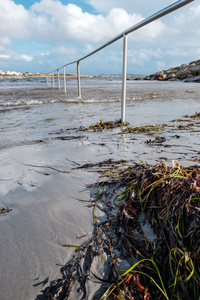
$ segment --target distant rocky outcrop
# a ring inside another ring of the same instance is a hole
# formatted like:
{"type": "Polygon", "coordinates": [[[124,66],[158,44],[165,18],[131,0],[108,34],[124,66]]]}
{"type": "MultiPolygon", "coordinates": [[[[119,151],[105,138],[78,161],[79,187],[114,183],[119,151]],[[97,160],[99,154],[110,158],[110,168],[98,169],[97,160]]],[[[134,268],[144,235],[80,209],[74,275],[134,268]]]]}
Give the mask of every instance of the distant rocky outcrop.
{"type": "Polygon", "coordinates": [[[181,80],[187,82],[200,82],[200,60],[198,60],[190,63],[184,64],[180,65],[182,66],[175,67],[169,68],[171,69],[161,71],[143,78],[139,78],[137,79],[148,80],[159,80],[163,81],[170,80],[181,80]]]}

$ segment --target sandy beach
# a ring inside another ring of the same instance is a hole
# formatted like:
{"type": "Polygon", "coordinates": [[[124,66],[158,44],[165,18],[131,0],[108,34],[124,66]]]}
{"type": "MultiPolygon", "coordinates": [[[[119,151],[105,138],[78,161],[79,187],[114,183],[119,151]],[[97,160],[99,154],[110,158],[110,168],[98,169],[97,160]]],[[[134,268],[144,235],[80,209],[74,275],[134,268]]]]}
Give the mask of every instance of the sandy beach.
{"type": "MultiPolygon", "coordinates": [[[[171,124],[156,134],[150,136],[146,132],[139,134],[122,134],[122,127],[98,132],[88,131],[77,131],[80,125],[85,126],[93,125],[103,117],[103,121],[115,120],[120,113],[120,102],[92,103],[73,104],[66,108],[65,103],[61,102],[53,112],[53,105],[46,104],[46,118],[49,110],[53,115],[47,116],[53,120],[46,121],[47,127],[40,125],[39,116],[44,119],[43,113],[45,106],[32,106],[27,110],[20,110],[20,117],[29,112],[37,118],[38,128],[23,130],[26,134],[23,143],[20,139],[22,134],[19,129],[17,142],[14,136],[0,149],[0,207],[8,207],[12,209],[8,214],[0,216],[1,264],[0,279],[1,283],[0,292],[2,299],[18,299],[22,300],[33,299],[44,299],[41,292],[44,288],[43,283],[48,276],[49,283],[60,276],[60,267],[68,261],[74,253],[74,248],[63,247],[63,244],[80,245],[91,237],[94,229],[93,212],[93,207],[89,207],[87,202],[92,198],[87,185],[94,183],[98,180],[98,173],[76,168],[87,163],[97,163],[108,159],[132,161],[138,163],[142,161],[152,164],[162,161],[166,162],[170,165],[173,158],[183,165],[199,165],[199,123],[196,119],[192,121],[195,125],[191,128],[184,127],[186,123],[180,120],[170,122],[178,118],[182,119],[185,114],[192,115],[198,111],[199,103],[199,86],[186,84],[178,90],[174,89],[176,97],[173,101],[160,91],[154,91],[154,97],[149,98],[151,91],[148,91],[147,99],[127,101],[127,120],[131,126],[138,126],[150,124],[171,124]],[[156,136],[165,138],[164,143],[152,143],[156,136]],[[44,128],[41,136],[37,136],[40,126],[44,128]],[[192,100],[188,100],[191,94],[192,100]],[[165,98],[161,102],[160,98],[165,98]],[[159,97],[155,96],[159,93],[159,97]]],[[[90,300],[96,290],[91,288],[90,300]]],[[[96,91],[91,89],[91,100],[96,91]]],[[[2,128],[2,136],[6,138],[6,134],[2,128]]],[[[135,96],[141,92],[139,88],[135,96]]],[[[140,87],[144,88],[141,83],[140,87]]]]}

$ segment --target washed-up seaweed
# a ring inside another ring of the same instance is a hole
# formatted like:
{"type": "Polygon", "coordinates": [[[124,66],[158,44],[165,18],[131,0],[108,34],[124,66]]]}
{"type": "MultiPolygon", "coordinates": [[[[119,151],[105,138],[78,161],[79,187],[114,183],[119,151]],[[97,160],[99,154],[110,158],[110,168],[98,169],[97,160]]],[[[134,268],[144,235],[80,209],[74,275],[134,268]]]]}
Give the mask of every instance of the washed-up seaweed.
{"type": "Polygon", "coordinates": [[[190,115],[189,118],[194,118],[192,119],[199,118],[200,118],[200,112],[196,112],[194,115],[190,115]]]}
{"type": "Polygon", "coordinates": [[[154,140],[150,139],[144,142],[147,144],[161,144],[165,142],[167,140],[165,139],[167,138],[163,137],[156,136],[154,140]]]}
{"type": "Polygon", "coordinates": [[[144,133],[150,135],[154,135],[163,132],[166,128],[170,128],[173,130],[186,130],[190,129],[194,131],[200,124],[198,121],[198,120],[200,117],[200,112],[198,113],[193,114],[195,115],[188,115],[182,116],[185,118],[183,119],[179,118],[171,121],[173,123],[177,123],[176,125],[172,124],[153,124],[138,126],[132,127],[128,127],[122,130],[122,133],[125,134],[129,133],[136,134],[140,134],[144,133]]]}
{"type": "Polygon", "coordinates": [[[172,121],[173,122],[180,123],[184,123],[179,125],[178,124],[178,129],[184,129],[188,130],[189,129],[193,129],[194,131],[195,127],[199,127],[200,123],[198,119],[200,118],[200,112],[197,112],[193,115],[187,115],[183,116],[184,118],[185,119],[181,119],[179,118],[172,121]],[[187,125],[183,124],[185,123],[189,123],[187,125]]]}
{"type": "Polygon", "coordinates": [[[79,283],[79,299],[88,299],[88,285],[92,280],[100,282],[103,286],[89,299],[128,299],[145,300],[178,299],[183,300],[200,299],[200,171],[198,167],[183,167],[176,161],[172,161],[172,168],[162,162],[154,166],[142,164],[136,164],[113,169],[113,162],[102,170],[102,174],[96,186],[97,194],[94,210],[95,233],[92,238],[76,249],[73,259],[61,268],[62,278],[54,281],[45,289],[46,299],[68,299],[75,283],[79,283]],[[98,268],[93,269],[93,261],[97,257],[105,267],[105,271],[98,275],[98,268]],[[97,207],[100,202],[104,208],[106,219],[100,223],[97,214],[97,207]],[[154,236],[152,241],[145,233],[144,227],[147,223],[152,228],[154,236]]]}
{"type": "Polygon", "coordinates": [[[125,164],[126,162],[125,160],[115,161],[111,160],[113,159],[109,159],[98,163],[88,163],[75,168],[76,169],[86,169],[90,168],[97,167],[102,169],[103,167],[106,168],[106,167],[113,168],[117,168],[117,165],[121,164],[125,164]]]}
{"type": "Polygon", "coordinates": [[[121,120],[111,121],[103,122],[101,119],[100,122],[95,125],[91,125],[88,127],[82,127],[82,126],[77,130],[80,131],[85,131],[89,130],[96,131],[107,129],[113,129],[118,127],[127,126],[128,124],[128,122],[125,122],[121,123],[121,120]]]}
{"type": "Polygon", "coordinates": [[[0,215],[4,215],[11,211],[12,211],[12,209],[7,207],[4,207],[0,208],[0,215]]]}
{"type": "Polygon", "coordinates": [[[152,124],[148,125],[145,125],[133,127],[129,127],[123,130],[122,133],[133,133],[137,134],[144,133],[151,135],[158,133],[164,130],[165,127],[169,127],[169,125],[165,124],[152,124]]]}

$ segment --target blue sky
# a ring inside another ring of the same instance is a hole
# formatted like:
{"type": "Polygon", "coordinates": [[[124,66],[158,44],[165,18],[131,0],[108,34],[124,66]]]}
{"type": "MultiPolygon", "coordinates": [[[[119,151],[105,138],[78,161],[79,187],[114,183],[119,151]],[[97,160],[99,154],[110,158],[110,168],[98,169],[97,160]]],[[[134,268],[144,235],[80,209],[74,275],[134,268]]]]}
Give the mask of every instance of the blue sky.
{"type": "MultiPolygon", "coordinates": [[[[24,72],[40,72],[47,73],[71,61],[76,60],[97,48],[121,32],[161,9],[175,2],[171,0],[84,0],[73,1],[67,0],[0,0],[0,18],[1,22],[0,39],[0,70],[6,70],[24,72]]],[[[186,6],[164,17],[128,36],[128,73],[137,74],[150,74],[154,72],[194,60],[200,59],[200,0],[196,0],[186,6]]],[[[81,62],[81,74],[120,74],[122,70],[122,39],[91,57],[81,62]]],[[[75,64],[66,69],[66,73],[76,73],[75,64]]]]}

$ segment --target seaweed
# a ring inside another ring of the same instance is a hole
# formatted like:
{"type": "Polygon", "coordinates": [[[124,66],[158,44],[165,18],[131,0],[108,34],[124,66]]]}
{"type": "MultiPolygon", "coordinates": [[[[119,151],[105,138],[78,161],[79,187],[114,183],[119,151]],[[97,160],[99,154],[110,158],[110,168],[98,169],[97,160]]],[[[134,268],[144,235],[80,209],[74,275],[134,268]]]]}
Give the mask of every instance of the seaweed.
{"type": "Polygon", "coordinates": [[[167,138],[163,137],[156,136],[154,140],[148,139],[150,140],[145,141],[146,144],[159,144],[159,145],[165,142],[167,140],[165,139],[167,138]]]}
{"type": "Polygon", "coordinates": [[[0,208],[0,215],[4,215],[11,211],[12,211],[12,209],[7,207],[4,207],[0,208]]]}
{"type": "MultiPolygon", "coordinates": [[[[145,164],[128,164],[111,161],[97,165],[103,171],[97,183],[92,186],[98,190],[94,207],[94,216],[95,230],[92,238],[77,248],[73,259],[61,268],[62,278],[54,281],[44,291],[47,299],[68,299],[75,282],[79,283],[80,299],[86,299],[88,295],[87,283],[91,280],[99,281],[102,285],[92,299],[146,299],[153,300],[170,299],[200,299],[200,293],[200,171],[198,167],[183,167],[175,160],[170,168],[166,163],[161,162],[153,166],[145,164]],[[98,270],[91,270],[95,258],[100,259],[102,265],[104,260],[106,272],[101,275],[97,274],[98,270]],[[98,205],[100,201],[104,208],[106,219],[100,223],[97,216],[98,205]],[[154,235],[153,240],[146,236],[144,228],[147,223],[152,228],[154,235]]],[[[86,164],[84,168],[94,167],[86,164]]]]}
{"type": "Polygon", "coordinates": [[[194,115],[190,115],[189,117],[195,119],[196,118],[200,118],[200,112],[196,112],[194,115]]]}
{"type": "Polygon", "coordinates": [[[151,125],[146,125],[135,127],[128,127],[128,128],[123,130],[122,133],[136,133],[134,134],[146,133],[150,135],[152,135],[159,132],[163,131],[166,126],[169,126],[165,124],[153,124],[155,125],[149,124],[151,125]]]}
{"type": "Polygon", "coordinates": [[[118,127],[127,126],[128,124],[128,122],[124,121],[126,122],[121,123],[121,120],[111,121],[103,122],[101,119],[100,122],[95,125],[91,125],[88,127],[81,127],[77,130],[80,131],[86,131],[90,130],[97,131],[101,131],[105,129],[113,129],[118,127]]]}

